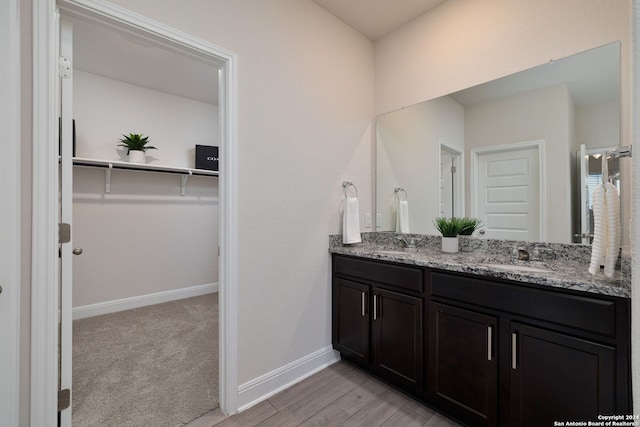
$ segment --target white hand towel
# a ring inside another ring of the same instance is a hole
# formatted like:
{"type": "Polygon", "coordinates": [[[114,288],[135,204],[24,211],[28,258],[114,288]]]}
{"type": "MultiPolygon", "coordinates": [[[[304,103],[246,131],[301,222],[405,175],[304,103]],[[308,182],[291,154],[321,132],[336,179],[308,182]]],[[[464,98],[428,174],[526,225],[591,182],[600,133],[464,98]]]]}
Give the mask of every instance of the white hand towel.
{"type": "Polygon", "coordinates": [[[600,184],[596,186],[593,192],[593,204],[594,226],[594,236],[592,244],[592,253],[590,265],[588,270],[593,276],[597,273],[604,262],[606,253],[606,229],[607,225],[605,203],[605,189],[604,185],[600,184]]]}
{"type": "Polygon", "coordinates": [[[397,204],[396,227],[396,233],[410,233],[409,226],[409,221],[408,200],[399,200],[397,204]]]}
{"type": "Polygon", "coordinates": [[[621,233],[620,228],[620,219],[619,196],[617,188],[612,184],[608,182],[604,185],[605,189],[605,195],[606,217],[607,225],[606,248],[604,268],[604,274],[608,277],[613,277],[619,253],[621,233]]]}
{"type": "Polygon", "coordinates": [[[343,244],[361,243],[361,239],[359,219],[359,205],[357,197],[352,197],[346,196],[345,205],[343,215],[343,244]]]}

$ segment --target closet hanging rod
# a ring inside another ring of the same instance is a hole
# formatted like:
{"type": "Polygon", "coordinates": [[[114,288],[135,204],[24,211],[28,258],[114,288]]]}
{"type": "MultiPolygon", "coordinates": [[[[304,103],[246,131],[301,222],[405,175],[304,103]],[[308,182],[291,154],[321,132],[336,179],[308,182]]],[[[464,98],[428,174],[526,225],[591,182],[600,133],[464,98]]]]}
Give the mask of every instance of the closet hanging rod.
{"type": "Polygon", "coordinates": [[[217,171],[213,171],[198,169],[183,168],[166,166],[137,164],[117,161],[112,161],[73,157],[74,166],[94,167],[137,171],[166,173],[172,174],[200,176],[210,176],[217,177],[220,173],[217,171]]]}

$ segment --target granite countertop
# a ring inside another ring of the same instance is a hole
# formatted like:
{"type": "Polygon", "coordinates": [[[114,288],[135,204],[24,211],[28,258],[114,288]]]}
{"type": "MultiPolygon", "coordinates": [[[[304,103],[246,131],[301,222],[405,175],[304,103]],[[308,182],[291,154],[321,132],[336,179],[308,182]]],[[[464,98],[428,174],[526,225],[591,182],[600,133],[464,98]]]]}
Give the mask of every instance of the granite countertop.
{"type": "Polygon", "coordinates": [[[439,269],[538,285],[627,298],[631,296],[630,277],[618,269],[612,279],[600,272],[594,276],[588,272],[589,261],[585,258],[589,250],[581,245],[563,245],[535,244],[536,254],[544,253],[537,260],[523,261],[516,260],[512,253],[514,247],[527,249],[530,254],[534,251],[534,245],[526,242],[500,241],[489,242],[478,239],[471,239],[461,242],[462,251],[454,254],[443,253],[440,249],[440,238],[435,236],[424,236],[415,249],[405,249],[393,238],[393,233],[371,233],[372,236],[363,237],[363,243],[352,245],[342,245],[339,236],[330,236],[329,252],[333,253],[439,269]]]}

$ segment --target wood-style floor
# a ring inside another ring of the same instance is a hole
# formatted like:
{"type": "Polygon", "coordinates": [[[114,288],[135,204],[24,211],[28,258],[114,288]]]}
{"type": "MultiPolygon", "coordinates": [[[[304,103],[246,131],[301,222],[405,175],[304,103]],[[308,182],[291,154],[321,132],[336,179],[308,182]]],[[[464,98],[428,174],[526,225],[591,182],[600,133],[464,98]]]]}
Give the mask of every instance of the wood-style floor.
{"type": "Polygon", "coordinates": [[[243,412],[226,418],[218,408],[190,423],[186,427],[220,427],[235,426],[239,427],[334,426],[388,426],[409,427],[414,426],[437,427],[455,427],[459,425],[357,369],[343,362],[339,362],[319,372],[243,412]]]}

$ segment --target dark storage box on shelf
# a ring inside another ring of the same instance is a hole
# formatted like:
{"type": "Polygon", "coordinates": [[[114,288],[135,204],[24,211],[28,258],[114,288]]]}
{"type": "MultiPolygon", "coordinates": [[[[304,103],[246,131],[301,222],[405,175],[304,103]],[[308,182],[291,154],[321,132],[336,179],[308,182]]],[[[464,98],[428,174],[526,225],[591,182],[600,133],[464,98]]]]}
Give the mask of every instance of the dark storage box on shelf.
{"type": "Polygon", "coordinates": [[[196,169],[210,170],[215,171],[219,171],[219,148],[215,146],[195,145],[195,151],[196,155],[195,164],[196,169]]]}

